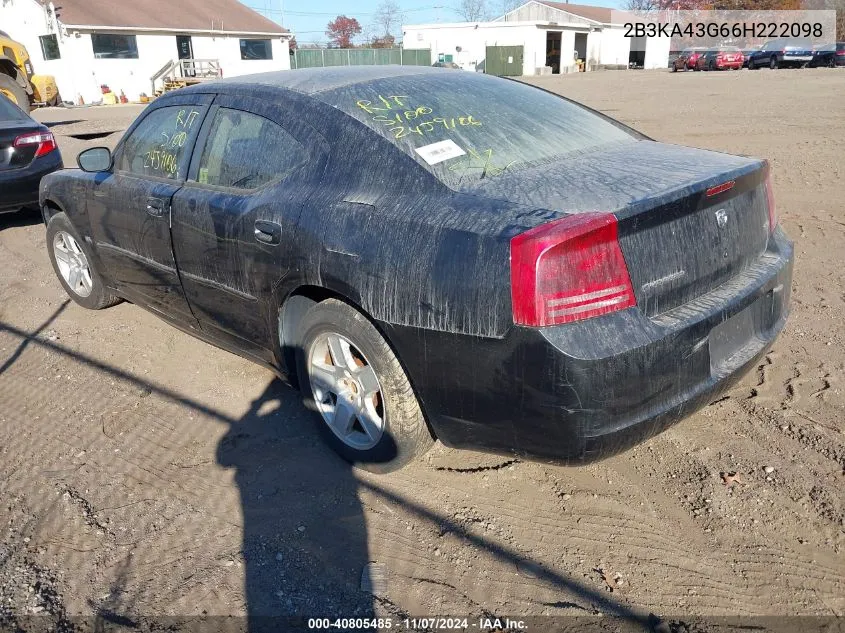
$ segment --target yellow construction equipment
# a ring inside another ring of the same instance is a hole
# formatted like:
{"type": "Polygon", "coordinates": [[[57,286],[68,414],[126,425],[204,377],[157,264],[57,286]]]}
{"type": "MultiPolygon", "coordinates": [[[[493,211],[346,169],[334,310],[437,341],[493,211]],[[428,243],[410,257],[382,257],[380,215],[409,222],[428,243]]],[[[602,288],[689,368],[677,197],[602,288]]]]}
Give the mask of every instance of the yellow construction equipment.
{"type": "Polygon", "coordinates": [[[61,101],[55,78],[51,76],[41,75],[35,75],[27,49],[4,32],[0,30],[0,93],[8,98],[26,112],[30,111],[31,107],[46,105],[58,105],[61,101]]]}

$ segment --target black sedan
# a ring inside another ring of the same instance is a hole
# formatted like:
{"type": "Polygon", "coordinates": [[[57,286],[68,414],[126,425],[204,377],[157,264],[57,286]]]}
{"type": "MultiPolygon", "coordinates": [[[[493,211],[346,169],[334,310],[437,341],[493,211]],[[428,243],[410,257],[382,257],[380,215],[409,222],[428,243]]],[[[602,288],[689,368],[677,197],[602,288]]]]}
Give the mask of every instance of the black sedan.
{"type": "Polygon", "coordinates": [[[41,192],[49,252],[60,281],[77,304],[98,310],[126,298],[199,338],[254,360],[298,384],[328,442],[347,460],[374,471],[392,471],[424,452],[434,442],[564,463],[582,463],[612,454],[657,433],[715,399],[764,354],[788,318],[793,246],[777,225],[766,161],[659,143],[578,104],[519,82],[473,73],[447,73],[434,68],[351,67],[299,70],[231,79],[168,93],[146,109],[114,150],[92,149],[79,156],[81,167],[46,177],[41,192]]]}
{"type": "Polygon", "coordinates": [[[52,134],[48,128],[32,119],[0,93],[0,213],[17,211],[25,207],[38,208],[39,186],[42,176],[62,168],[62,159],[52,134]]]}
{"type": "Polygon", "coordinates": [[[751,53],[747,61],[747,67],[752,70],[767,67],[774,69],[782,67],[802,67],[810,64],[813,60],[813,44],[809,38],[782,38],[766,42],[760,49],[751,53]]]}
{"type": "Polygon", "coordinates": [[[845,42],[837,42],[837,43],[819,46],[814,48],[813,55],[813,59],[809,66],[813,67],[825,67],[834,68],[838,66],[845,66],[845,42]]]}

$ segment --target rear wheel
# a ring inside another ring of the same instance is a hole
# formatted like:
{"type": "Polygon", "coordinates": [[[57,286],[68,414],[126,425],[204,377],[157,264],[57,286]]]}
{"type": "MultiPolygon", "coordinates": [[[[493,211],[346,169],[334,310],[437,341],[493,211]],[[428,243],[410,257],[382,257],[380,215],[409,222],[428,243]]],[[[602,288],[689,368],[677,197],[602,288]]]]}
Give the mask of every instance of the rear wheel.
{"type": "Polygon", "coordinates": [[[339,455],[359,468],[376,473],[384,473],[397,470],[425,453],[434,441],[405,372],[390,347],[373,325],[362,314],[343,302],[332,299],[315,305],[304,315],[301,327],[301,346],[297,350],[297,367],[305,405],[319,414],[318,424],[325,440],[339,455]]]}
{"type": "Polygon", "coordinates": [[[2,94],[14,103],[25,112],[29,114],[30,108],[29,100],[25,90],[11,77],[0,70],[0,94],[2,94]]]}
{"type": "Polygon", "coordinates": [[[712,60],[710,60],[708,65],[708,69],[711,71],[715,71],[716,69],[715,62],[712,60]]]}
{"type": "Polygon", "coordinates": [[[90,252],[64,213],[58,213],[51,218],[47,227],[47,240],[50,259],[55,272],[66,292],[77,304],[89,309],[99,310],[119,303],[120,299],[108,292],[98,272],[94,266],[90,252]]]}

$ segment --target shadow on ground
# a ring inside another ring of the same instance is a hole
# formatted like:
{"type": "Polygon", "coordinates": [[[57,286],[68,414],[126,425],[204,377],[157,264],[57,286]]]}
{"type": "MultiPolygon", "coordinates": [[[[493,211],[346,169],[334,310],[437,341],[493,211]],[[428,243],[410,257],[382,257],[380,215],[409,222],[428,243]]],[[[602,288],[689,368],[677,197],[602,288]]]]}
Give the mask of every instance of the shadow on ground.
{"type": "MultiPolygon", "coordinates": [[[[70,362],[82,363],[108,379],[118,379],[229,426],[217,448],[216,457],[219,466],[234,469],[243,514],[243,562],[248,631],[306,630],[306,617],[369,617],[379,605],[381,614],[401,618],[409,615],[377,589],[374,594],[361,589],[361,577],[369,562],[367,527],[360,497],[362,493],[398,505],[418,519],[451,532],[471,548],[488,552],[506,563],[533,569],[538,579],[559,591],[563,602],[577,601],[605,614],[619,616],[637,629],[651,630],[649,616],[566,575],[555,572],[515,550],[468,532],[463,526],[379,485],[376,477],[360,476],[323,445],[311,415],[291,415],[300,405],[298,394],[278,380],[272,380],[243,416],[236,419],[184,395],[48,339],[40,333],[66,309],[66,302],[33,333],[0,321],[0,332],[10,334],[21,341],[0,366],[0,382],[28,347],[43,347],[70,362]]],[[[100,621],[121,626],[147,619],[128,595],[120,603],[92,610],[100,621]]],[[[124,578],[131,573],[131,554],[125,565],[114,572],[124,578]]],[[[387,569],[388,595],[391,572],[387,569]]],[[[115,577],[114,582],[120,585],[126,581],[115,577]]]]}
{"type": "Polygon", "coordinates": [[[0,231],[13,228],[33,226],[42,223],[43,219],[38,209],[23,209],[22,210],[13,212],[6,212],[0,213],[0,231]]]}

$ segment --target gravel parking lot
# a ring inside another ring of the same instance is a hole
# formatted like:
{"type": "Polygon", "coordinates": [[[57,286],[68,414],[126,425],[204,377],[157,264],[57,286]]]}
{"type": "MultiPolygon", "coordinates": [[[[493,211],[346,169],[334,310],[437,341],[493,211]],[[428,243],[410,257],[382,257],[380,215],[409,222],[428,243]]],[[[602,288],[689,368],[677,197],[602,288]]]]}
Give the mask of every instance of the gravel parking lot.
{"type": "MultiPolygon", "coordinates": [[[[616,117],[658,140],[771,159],[775,194],[781,221],[796,244],[793,315],[771,354],[726,397],[635,450],[586,468],[562,468],[436,447],[423,461],[393,475],[378,477],[352,471],[323,446],[296,393],[255,365],[193,339],[129,303],[94,314],[69,303],[49,264],[42,225],[36,215],[0,216],[0,581],[0,620],[39,613],[70,629],[118,622],[143,628],[146,617],[180,615],[459,615],[656,615],[672,622],[719,615],[843,615],[845,611],[845,273],[845,171],[842,150],[845,133],[844,70],[705,72],[613,71],[529,80],[616,117]]],[[[35,114],[58,134],[67,165],[83,147],[115,143],[141,107],[42,109],[35,114]]]]}

